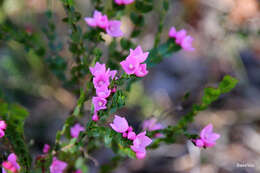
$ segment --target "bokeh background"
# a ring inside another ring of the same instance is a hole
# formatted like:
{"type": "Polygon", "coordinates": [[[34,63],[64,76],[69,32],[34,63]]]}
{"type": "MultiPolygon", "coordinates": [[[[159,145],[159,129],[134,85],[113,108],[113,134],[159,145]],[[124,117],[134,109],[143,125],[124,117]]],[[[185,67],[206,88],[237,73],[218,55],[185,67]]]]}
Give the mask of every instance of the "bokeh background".
{"type": "MultiPolygon", "coordinates": [[[[145,79],[133,85],[127,102],[127,106],[119,111],[120,115],[125,116],[135,128],[141,130],[142,121],[151,117],[155,117],[165,126],[173,124],[190,108],[193,103],[199,103],[202,95],[203,88],[207,86],[215,86],[225,74],[229,74],[239,79],[239,85],[230,93],[223,96],[207,110],[200,113],[188,130],[197,134],[203,126],[212,123],[216,131],[222,135],[215,148],[200,150],[189,141],[179,140],[176,144],[168,145],[163,145],[155,151],[149,151],[147,158],[141,161],[129,159],[121,164],[114,172],[119,173],[253,173],[260,172],[260,19],[259,0],[171,0],[165,22],[162,37],[162,41],[167,39],[169,27],[174,26],[178,29],[185,28],[194,38],[193,44],[197,51],[191,52],[179,51],[152,69],[145,79]],[[191,96],[183,102],[183,97],[188,91],[191,96]],[[238,165],[248,165],[242,168],[238,165]]],[[[26,139],[30,145],[30,150],[34,157],[42,152],[42,148],[45,143],[53,144],[56,131],[61,128],[64,121],[73,109],[76,104],[77,97],[70,91],[64,88],[59,80],[49,70],[43,60],[38,58],[34,55],[24,51],[21,45],[14,41],[0,42],[0,87],[8,98],[26,107],[29,111],[30,115],[25,124],[26,139]]],[[[65,14],[64,10],[60,2],[56,0],[1,0],[0,15],[0,24],[8,19],[20,27],[24,27],[30,32],[37,32],[48,23],[44,12],[50,8],[54,13],[54,18],[59,41],[64,42],[64,47],[61,53],[68,61],[72,58],[67,50],[68,32],[68,26],[61,21],[65,14]]],[[[156,26],[159,22],[158,9],[145,15],[146,26],[140,37],[134,40],[146,50],[152,48],[155,34],[158,30],[156,26]]],[[[84,17],[92,15],[93,8],[88,0],[76,0],[77,10],[81,12],[84,17]]],[[[105,163],[113,156],[112,151],[104,148],[92,154],[100,164],[105,163]]],[[[123,17],[123,31],[129,34],[133,28],[129,17],[123,17]]],[[[90,172],[96,173],[99,169],[90,161],[90,172]]],[[[87,26],[82,19],[81,24],[83,28],[87,30],[87,26]]],[[[106,37],[106,44],[110,44],[110,39],[106,37]]],[[[86,112],[89,112],[89,106],[86,106],[86,112]]],[[[101,48],[106,52],[105,45],[101,48]]],[[[105,52],[104,59],[108,58],[105,52]]],[[[161,3],[159,0],[154,3],[161,3]]],[[[73,66],[72,62],[69,66],[73,66]]]]}

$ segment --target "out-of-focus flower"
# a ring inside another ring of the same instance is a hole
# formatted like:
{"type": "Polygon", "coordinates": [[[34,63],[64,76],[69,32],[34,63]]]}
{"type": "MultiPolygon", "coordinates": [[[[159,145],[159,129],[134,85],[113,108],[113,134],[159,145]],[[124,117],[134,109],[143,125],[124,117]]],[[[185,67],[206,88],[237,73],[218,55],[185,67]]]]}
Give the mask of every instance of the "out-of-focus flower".
{"type": "Polygon", "coordinates": [[[121,22],[117,20],[111,20],[110,22],[109,20],[108,27],[107,25],[106,30],[107,34],[113,37],[119,37],[123,36],[123,33],[120,28],[121,26],[121,22]]]}
{"type": "Polygon", "coordinates": [[[152,140],[148,137],[146,135],[146,131],[143,132],[138,134],[135,139],[134,138],[133,145],[132,144],[131,148],[136,154],[136,157],[139,159],[141,159],[145,158],[146,154],[146,147],[152,143],[152,140]]]}
{"type": "Polygon", "coordinates": [[[93,97],[92,100],[92,102],[94,106],[94,111],[96,112],[100,110],[106,109],[107,107],[106,108],[107,100],[105,98],[97,97],[93,97]]]}
{"type": "Polygon", "coordinates": [[[6,121],[0,120],[0,138],[2,138],[5,134],[5,130],[7,126],[8,125],[4,122],[6,121]]]}
{"type": "Polygon", "coordinates": [[[80,132],[85,130],[85,128],[78,123],[76,124],[72,127],[71,126],[70,133],[73,138],[77,138],[80,133],[80,132]]]}
{"type": "Polygon", "coordinates": [[[148,120],[146,120],[144,121],[142,126],[143,128],[144,129],[150,131],[158,130],[163,128],[163,126],[159,123],[157,123],[157,119],[156,118],[152,118],[148,120]]]}
{"type": "Polygon", "coordinates": [[[93,16],[94,17],[87,17],[84,19],[87,24],[91,27],[95,28],[98,27],[105,30],[107,33],[108,34],[113,37],[120,37],[124,34],[123,33],[120,28],[121,26],[121,22],[117,20],[108,20],[108,17],[100,12],[96,10],[95,9],[93,16]]]}
{"type": "Polygon", "coordinates": [[[8,157],[7,161],[6,161],[2,163],[3,169],[2,167],[2,172],[5,173],[8,171],[12,172],[13,173],[17,173],[20,169],[20,167],[18,163],[17,162],[17,156],[13,153],[11,153],[8,157]]]}
{"type": "Polygon", "coordinates": [[[192,43],[193,39],[191,36],[187,35],[187,33],[185,29],[181,29],[180,31],[176,31],[175,27],[171,27],[170,31],[169,29],[169,34],[168,34],[170,38],[175,38],[175,42],[181,46],[184,50],[188,51],[192,51],[196,50],[192,47],[192,43]]]}
{"type": "Polygon", "coordinates": [[[82,173],[82,171],[80,170],[78,170],[73,173],[82,173]]]}
{"type": "Polygon", "coordinates": [[[108,25],[108,19],[106,15],[102,15],[102,13],[96,10],[95,9],[93,16],[93,18],[89,17],[86,17],[85,20],[88,25],[92,27],[99,27],[103,29],[105,29],[108,25]]]}
{"type": "Polygon", "coordinates": [[[99,118],[96,112],[95,112],[93,116],[92,115],[92,120],[96,122],[100,119],[99,118]]]}
{"type": "Polygon", "coordinates": [[[126,5],[130,4],[134,2],[134,0],[115,0],[115,3],[119,5],[126,5]]]}
{"type": "Polygon", "coordinates": [[[59,160],[55,157],[54,156],[52,163],[50,167],[50,173],[63,173],[63,172],[66,168],[67,167],[67,163],[59,160]]]}
{"type": "Polygon", "coordinates": [[[136,133],[132,131],[130,132],[128,132],[127,138],[131,140],[134,140],[136,137],[136,133]]]}
{"type": "Polygon", "coordinates": [[[123,61],[120,63],[125,72],[130,75],[133,74],[134,74],[139,77],[143,77],[147,75],[148,73],[148,72],[146,68],[146,64],[140,64],[142,63],[146,60],[149,54],[149,52],[143,52],[141,47],[139,46],[134,50],[130,49],[130,53],[128,57],[123,61]]]}
{"type": "Polygon", "coordinates": [[[129,127],[127,120],[123,117],[121,117],[117,115],[115,115],[115,117],[112,124],[111,122],[110,125],[112,128],[114,130],[119,133],[123,133],[127,131],[129,127]]]}
{"type": "Polygon", "coordinates": [[[50,145],[46,144],[44,144],[43,151],[43,153],[48,153],[50,149],[50,145]]]}
{"type": "Polygon", "coordinates": [[[210,124],[205,127],[204,127],[200,133],[200,138],[198,139],[193,140],[193,141],[197,147],[206,147],[204,148],[213,147],[216,143],[216,141],[219,137],[220,139],[220,134],[216,133],[213,132],[213,126],[214,125],[210,124]]]}

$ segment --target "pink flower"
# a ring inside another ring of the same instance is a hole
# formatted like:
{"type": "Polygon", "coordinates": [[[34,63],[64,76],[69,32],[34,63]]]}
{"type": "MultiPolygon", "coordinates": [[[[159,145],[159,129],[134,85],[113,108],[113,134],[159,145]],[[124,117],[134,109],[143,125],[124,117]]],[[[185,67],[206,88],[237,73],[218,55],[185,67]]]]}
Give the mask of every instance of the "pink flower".
{"type": "Polygon", "coordinates": [[[149,71],[148,72],[146,64],[140,64],[138,69],[135,73],[135,75],[139,77],[143,77],[147,75],[149,71]]]}
{"type": "Polygon", "coordinates": [[[50,167],[50,173],[63,173],[63,172],[66,168],[67,167],[67,163],[59,160],[55,157],[54,156],[52,163],[50,167]]]}
{"type": "Polygon", "coordinates": [[[146,147],[151,144],[152,140],[148,137],[146,135],[146,131],[143,132],[138,134],[135,139],[134,138],[133,145],[132,144],[131,148],[135,153],[136,151],[136,157],[139,159],[143,159],[146,155],[146,147]]]}
{"type": "Polygon", "coordinates": [[[187,35],[186,31],[187,30],[183,29],[179,31],[175,31],[177,30],[173,27],[171,27],[171,28],[168,35],[170,36],[168,37],[175,38],[175,42],[181,46],[184,50],[188,51],[192,51],[196,50],[192,47],[192,43],[193,39],[191,36],[187,35]]]}
{"type": "Polygon", "coordinates": [[[136,58],[133,56],[129,56],[126,58],[127,59],[121,62],[120,63],[125,72],[130,75],[135,73],[139,68],[140,63],[138,62],[137,58],[136,58]]]}
{"type": "Polygon", "coordinates": [[[71,126],[70,133],[73,138],[77,138],[80,133],[80,132],[85,130],[85,128],[78,123],[76,124],[72,127],[71,126]]]}
{"type": "Polygon", "coordinates": [[[171,27],[169,31],[169,35],[168,33],[169,37],[174,38],[176,38],[176,34],[177,32],[175,28],[176,27],[171,27]]]}
{"type": "Polygon", "coordinates": [[[213,132],[213,128],[212,124],[210,124],[205,127],[204,127],[200,133],[200,137],[199,139],[193,140],[195,142],[196,146],[201,147],[199,148],[204,147],[213,147],[216,143],[216,141],[219,137],[220,139],[220,134],[218,134],[213,132]]]}
{"type": "Polygon", "coordinates": [[[98,73],[93,79],[93,83],[95,88],[108,87],[110,83],[109,78],[110,77],[108,72],[104,73],[98,73]]]}
{"type": "Polygon", "coordinates": [[[102,98],[106,98],[110,96],[111,91],[110,88],[109,90],[107,86],[103,86],[99,88],[96,88],[96,92],[97,96],[102,98]]]}
{"type": "Polygon", "coordinates": [[[110,21],[109,21],[107,26],[106,29],[107,34],[113,37],[119,37],[123,36],[123,33],[120,28],[121,26],[121,22],[117,20],[112,20],[110,21]]]}
{"type": "Polygon", "coordinates": [[[143,129],[145,129],[149,131],[159,130],[163,128],[161,124],[155,122],[157,121],[156,118],[152,118],[148,120],[145,120],[143,123],[143,129]]]}
{"type": "Polygon", "coordinates": [[[105,73],[106,72],[106,68],[105,64],[101,64],[98,62],[97,61],[94,67],[91,67],[89,68],[91,73],[92,73],[93,76],[95,76],[100,73],[105,73]]]}
{"type": "Polygon", "coordinates": [[[129,127],[127,120],[123,117],[121,117],[117,115],[115,115],[115,117],[112,124],[111,122],[110,125],[112,128],[114,130],[119,133],[123,133],[127,131],[129,127]]]}
{"type": "Polygon", "coordinates": [[[6,173],[7,170],[12,172],[13,173],[17,173],[20,169],[20,167],[18,163],[17,162],[17,156],[13,153],[11,153],[8,157],[7,161],[3,162],[2,165],[3,167],[2,172],[5,173],[6,173]]]}
{"type": "Polygon", "coordinates": [[[188,36],[184,38],[181,43],[181,46],[184,50],[188,51],[192,51],[196,50],[192,47],[192,43],[193,39],[191,36],[188,36]]]}
{"type": "Polygon", "coordinates": [[[96,122],[100,119],[99,118],[97,114],[98,113],[94,113],[93,117],[92,115],[92,120],[96,122]]]}
{"type": "Polygon", "coordinates": [[[186,31],[187,30],[183,29],[181,30],[176,33],[176,38],[175,36],[176,40],[176,43],[181,44],[182,40],[186,37],[186,31]]]}
{"type": "Polygon", "coordinates": [[[97,97],[93,97],[92,100],[92,104],[93,102],[95,112],[101,110],[108,108],[106,107],[107,101],[105,98],[97,97]]]}
{"type": "Polygon", "coordinates": [[[129,132],[128,133],[127,138],[131,140],[134,140],[136,137],[136,133],[131,131],[129,132]]]}
{"type": "Polygon", "coordinates": [[[0,138],[2,138],[5,134],[5,130],[7,126],[5,122],[6,121],[0,120],[0,138]]]}
{"type": "Polygon", "coordinates": [[[0,120],[0,129],[5,130],[7,126],[5,122],[6,121],[0,120]]]}
{"type": "Polygon", "coordinates": [[[146,60],[149,54],[149,52],[143,52],[141,46],[139,46],[134,50],[130,49],[130,53],[128,57],[123,61],[120,63],[125,72],[130,75],[133,74],[134,74],[139,77],[143,77],[148,74],[148,72],[146,68],[146,64],[140,64],[142,63],[146,60]]]}
{"type": "Polygon", "coordinates": [[[94,12],[93,18],[89,17],[86,17],[85,20],[88,25],[92,27],[99,27],[103,29],[107,28],[109,22],[107,17],[106,15],[102,15],[102,13],[96,10],[94,12]]]}
{"type": "Polygon", "coordinates": [[[50,149],[50,145],[46,144],[44,144],[43,151],[43,153],[48,153],[50,149]]]}
{"type": "Polygon", "coordinates": [[[134,0],[115,0],[115,3],[119,5],[126,5],[130,4],[134,2],[134,0]]]}
{"type": "Polygon", "coordinates": [[[73,173],[82,173],[81,170],[78,170],[73,173]]]}

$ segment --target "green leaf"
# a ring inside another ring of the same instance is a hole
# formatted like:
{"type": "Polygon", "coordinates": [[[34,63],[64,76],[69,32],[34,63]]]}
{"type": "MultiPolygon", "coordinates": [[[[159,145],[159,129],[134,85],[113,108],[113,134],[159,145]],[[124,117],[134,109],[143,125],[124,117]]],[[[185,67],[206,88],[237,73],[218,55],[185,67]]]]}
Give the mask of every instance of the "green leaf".
{"type": "Polygon", "coordinates": [[[150,2],[143,0],[137,0],[135,4],[136,9],[141,12],[143,13],[147,13],[151,11],[152,11],[153,7],[153,4],[150,2]]]}
{"type": "Polygon", "coordinates": [[[228,75],[226,76],[225,76],[219,85],[219,87],[221,91],[221,93],[225,93],[229,92],[237,85],[238,81],[238,80],[228,75]]]}

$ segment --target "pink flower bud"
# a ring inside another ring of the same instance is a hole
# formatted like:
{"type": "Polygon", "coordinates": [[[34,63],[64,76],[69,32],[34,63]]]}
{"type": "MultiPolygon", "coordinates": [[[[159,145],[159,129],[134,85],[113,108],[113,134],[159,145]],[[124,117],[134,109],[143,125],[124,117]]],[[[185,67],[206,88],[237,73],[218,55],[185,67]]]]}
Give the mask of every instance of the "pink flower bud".
{"type": "Polygon", "coordinates": [[[43,151],[43,153],[48,153],[50,149],[50,145],[46,144],[44,144],[43,151]]]}

